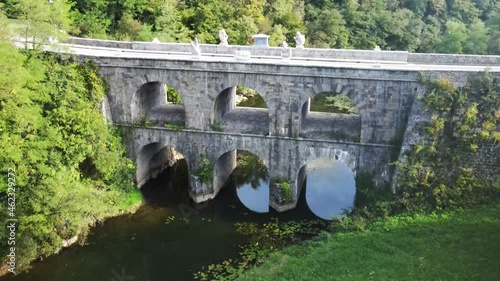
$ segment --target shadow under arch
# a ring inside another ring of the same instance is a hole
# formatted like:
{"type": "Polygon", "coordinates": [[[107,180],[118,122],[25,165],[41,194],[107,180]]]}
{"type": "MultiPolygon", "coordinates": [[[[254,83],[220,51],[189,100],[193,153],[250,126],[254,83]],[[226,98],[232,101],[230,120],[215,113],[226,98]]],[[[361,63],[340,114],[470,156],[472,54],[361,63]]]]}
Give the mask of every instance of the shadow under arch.
{"type": "Polygon", "coordinates": [[[336,216],[342,216],[345,210],[349,210],[354,206],[356,193],[355,172],[342,161],[332,158],[321,157],[309,161],[300,168],[297,177],[297,182],[301,187],[305,187],[306,202],[310,210],[317,216],[326,220],[330,220],[336,216]]]}
{"type": "Polygon", "coordinates": [[[300,136],[315,139],[328,139],[342,141],[361,142],[361,116],[360,111],[355,101],[349,97],[354,90],[347,90],[343,92],[336,92],[328,91],[316,93],[311,96],[302,104],[301,113],[300,136]]]}
{"type": "Polygon", "coordinates": [[[162,127],[168,124],[185,127],[185,109],[181,95],[172,87],[165,83],[156,81],[158,82],[149,82],[142,84],[134,94],[132,98],[131,106],[132,122],[141,125],[154,126],[158,126],[162,127]]]}
{"type": "Polygon", "coordinates": [[[140,188],[148,181],[155,178],[166,169],[173,166],[176,162],[186,158],[182,154],[171,145],[166,145],[159,142],[155,142],[146,145],[141,148],[136,158],[136,172],[135,177],[138,188],[140,188]]]}
{"type": "Polygon", "coordinates": [[[270,181],[268,168],[262,159],[255,154],[247,150],[236,149],[225,152],[215,161],[214,170],[214,187],[218,190],[224,187],[231,186],[236,186],[236,194],[242,204],[249,209],[255,212],[262,213],[269,212],[269,200],[270,194],[269,185],[270,181]]]}
{"type": "Polygon", "coordinates": [[[212,110],[212,129],[217,130],[222,130],[226,132],[255,134],[264,135],[269,135],[269,124],[270,120],[269,113],[268,104],[264,96],[263,96],[253,89],[241,86],[231,86],[221,91],[217,96],[213,103],[212,110]],[[247,90],[251,89],[253,93],[259,96],[260,103],[258,107],[237,106],[238,98],[237,91],[247,90]]]}

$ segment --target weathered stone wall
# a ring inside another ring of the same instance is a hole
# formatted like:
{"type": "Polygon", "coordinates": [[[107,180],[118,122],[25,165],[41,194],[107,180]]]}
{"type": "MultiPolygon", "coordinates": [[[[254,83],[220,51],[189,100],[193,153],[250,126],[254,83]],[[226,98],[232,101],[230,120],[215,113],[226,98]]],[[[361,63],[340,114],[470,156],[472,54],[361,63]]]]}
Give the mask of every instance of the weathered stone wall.
{"type": "MultiPolygon", "coordinates": [[[[473,168],[482,181],[490,183],[500,179],[500,143],[492,143],[480,142],[478,150],[474,152],[470,151],[464,155],[464,159],[468,159],[462,165],[465,167],[473,168]]],[[[419,142],[422,141],[422,137],[419,132],[423,125],[431,120],[432,112],[424,107],[423,102],[417,99],[413,105],[407,126],[405,131],[403,145],[402,143],[401,153],[398,160],[400,161],[404,161],[403,155],[407,152],[419,142]]],[[[481,97],[474,96],[470,96],[465,107],[469,107],[472,102],[478,102],[481,97]]],[[[419,87],[418,94],[419,96],[423,96],[427,94],[425,87],[419,87]]],[[[392,187],[395,189],[398,175],[398,171],[396,171],[392,187]]],[[[477,132],[480,132],[483,128],[476,128],[477,132]]],[[[497,130],[500,130],[500,123],[497,127],[497,130]]],[[[482,123],[483,119],[479,122],[482,123]]]]}
{"type": "Polygon", "coordinates": [[[334,113],[312,112],[305,118],[303,118],[301,126],[301,133],[308,138],[338,139],[339,138],[345,137],[345,140],[353,140],[360,137],[361,127],[361,120],[359,114],[342,114],[334,113]]]}
{"type": "Polygon", "coordinates": [[[367,143],[390,143],[395,136],[397,129],[405,124],[414,94],[418,86],[418,73],[410,71],[398,71],[374,69],[346,69],[322,67],[286,66],[259,64],[203,62],[199,61],[177,61],[94,58],[101,67],[102,73],[106,76],[111,87],[111,91],[108,96],[114,123],[131,124],[133,119],[133,112],[136,103],[134,93],[146,83],[159,81],[167,83],[176,89],[183,98],[185,113],[185,125],[187,129],[209,130],[215,119],[221,113],[214,111],[224,106],[213,106],[222,91],[228,88],[240,85],[255,89],[266,102],[269,112],[268,130],[271,135],[299,137],[303,115],[302,108],[309,98],[326,91],[340,92],[353,100],[356,104],[361,116],[361,141],[367,143]]]}
{"type": "Polygon", "coordinates": [[[474,55],[442,54],[438,54],[408,53],[408,63],[419,64],[431,64],[454,65],[482,65],[489,66],[500,65],[500,56],[496,56],[490,55],[486,56],[482,55],[474,55]]]}
{"type": "MultiPolygon", "coordinates": [[[[322,158],[332,158],[343,162],[355,172],[364,169],[374,173],[376,181],[381,184],[389,181],[388,166],[388,157],[391,146],[328,141],[324,140],[304,140],[298,139],[255,135],[233,134],[187,130],[181,131],[176,131],[160,128],[135,128],[128,144],[128,151],[131,158],[135,159],[138,167],[137,180],[142,183],[169,165],[168,158],[161,156],[162,147],[170,146],[174,148],[185,156],[190,174],[201,168],[201,154],[205,155],[214,164],[214,170],[221,175],[214,174],[214,182],[209,184],[190,183],[191,187],[190,194],[196,202],[214,198],[227,176],[234,167],[234,154],[228,153],[237,150],[245,150],[251,152],[261,159],[268,169],[271,178],[279,177],[295,182],[304,176],[299,173],[301,168],[312,160],[322,158]],[[156,155],[160,152],[160,156],[156,155]]],[[[296,189],[301,187],[296,185],[296,189]]],[[[298,194],[298,190],[293,190],[298,194]]]]}

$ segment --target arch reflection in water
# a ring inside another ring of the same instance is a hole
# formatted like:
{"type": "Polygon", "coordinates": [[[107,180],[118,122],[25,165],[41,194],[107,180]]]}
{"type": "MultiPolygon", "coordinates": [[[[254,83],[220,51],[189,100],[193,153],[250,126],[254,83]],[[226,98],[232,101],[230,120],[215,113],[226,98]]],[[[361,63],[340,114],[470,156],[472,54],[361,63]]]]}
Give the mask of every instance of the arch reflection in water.
{"type": "Polygon", "coordinates": [[[232,175],[234,177],[237,189],[236,190],[237,196],[244,206],[253,211],[259,213],[265,213],[269,212],[269,177],[267,168],[264,164],[258,157],[251,153],[246,151],[238,150],[237,153],[237,166],[232,175]]]}
{"type": "Polygon", "coordinates": [[[307,164],[306,202],[313,213],[322,219],[329,220],[336,216],[342,216],[343,210],[353,207],[356,192],[354,175],[351,169],[341,162],[333,159],[317,159],[307,164]]]}

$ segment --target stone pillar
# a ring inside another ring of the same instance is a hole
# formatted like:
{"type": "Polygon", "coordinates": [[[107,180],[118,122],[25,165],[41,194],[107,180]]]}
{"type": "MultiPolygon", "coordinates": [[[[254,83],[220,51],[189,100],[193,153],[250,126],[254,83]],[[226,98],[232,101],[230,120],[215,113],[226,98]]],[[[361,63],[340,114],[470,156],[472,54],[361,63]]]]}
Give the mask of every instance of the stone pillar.
{"type": "Polygon", "coordinates": [[[219,164],[204,153],[208,152],[193,151],[189,167],[190,167],[189,176],[189,183],[190,187],[189,192],[190,197],[197,203],[203,202],[214,199],[222,186],[215,186],[222,180],[217,178],[217,171],[219,171],[227,173],[233,164],[231,161],[234,156],[234,166],[236,161],[235,154],[228,153],[228,156],[223,155],[219,164]]]}
{"type": "MultiPolygon", "coordinates": [[[[276,93],[276,99],[273,104],[274,106],[274,112],[271,112],[270,117],[271,117],[270,122],[269,132],[274,136],[291,137],[295,135],[299,136],[298,135],[300,118],[299,114],[298,105],[298,99],[294,95],[289,93],[289,86],[285,83],[280,84],[276,84],[274,90],[276,93]]],[[[272,111],[271,107],[268,108],[272,111]]]]}
{"type": "Polygon", "coordinates": [[[283,212],[289,210],[294,209],[297,204],[298,196],[298,187],[296,181],[289,179],[275,178],[270,180],[270,198],[269,203],[272,208],[279,212],[283,212]]]}
{"type": "Polygon", "coordinates": [[[310,111],[311,98],[309,98],[304,105],[303,104],[301,118],[304,119],[309,115],[310,111]]]}
{"type": "MultiPolygon", "coordinates": [[[[305,165],[299,172],[299,173],[293,176],[275,176],[271,177],[270,184],[270,197],[269,201],[272,208],[279,212],[281,212],[293,209],[296,207],[307,173],[307,169],[305,165]]],[[[291,162],[289,166],[293,165],[291,162]]]]}
{"type": "Polygon", "coordinates": [[[299,171],[301,166],[299,160],[303,151],[299,151],[299,145],[278,139],[273,141],[271,149],[269,169],[270,177],[270,206],[277,211],[281,212],[295,208],[299,196],[302,183],[298,177],[299,171]]]}
{"type": "Polygon", "coordinates": [[[237,165],[237,150],[233,150],[226,153],[221,156],[216,162],[214,166],[214,179],[213,184],[216,195],[225,184],[228,180],[231,174],[237,165]]]}

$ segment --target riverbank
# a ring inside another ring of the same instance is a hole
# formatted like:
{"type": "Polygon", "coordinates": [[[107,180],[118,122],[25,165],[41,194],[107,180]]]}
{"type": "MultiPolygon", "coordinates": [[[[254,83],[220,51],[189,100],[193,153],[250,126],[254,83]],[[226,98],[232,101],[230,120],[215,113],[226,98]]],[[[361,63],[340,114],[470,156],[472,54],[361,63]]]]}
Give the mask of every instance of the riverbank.
{"type": "Polygon", "coordinates": [[[267,280],[382,280],[497,280],[500,275],[500,242],[500,204],[497,204],[436,215],[411,215],[397,216],[375,223],[362,232],[344,233],[324,233],[315,241],[293,246],[272,254],[262,266],[254,268],[238,279],[242,281],[267,280]]]}
{"type": "MultiPolygon", "coordinates": [[[[104,214],[100,217],[96,217],[89,221],[81,225],[77,232],[78,234],[69,239],[65,240],[58,246],[53,254],[59,254],[63,249],[68,248],[77,243],[83,243],[85,240],[88,233],[89,228],[94,227],[98,223],[103,222],[111,218],[112,218],[128,214],[133,214],[143,205],[143,201],[142,196],[138,188],[131,193],[123,195],[122,200],[118,205],[107,213],[104,214]]],[[[9,267],[6,260],[0,264],[0,277],[8,274],[9,267]]],[[[34,261],[38,260],[40,257],[38,255],[34,261]]],[[[18,271],[16,274],[21,272],[18,271]]],[[[24,271],[24,269],[20,271],[24,271]]]]}

